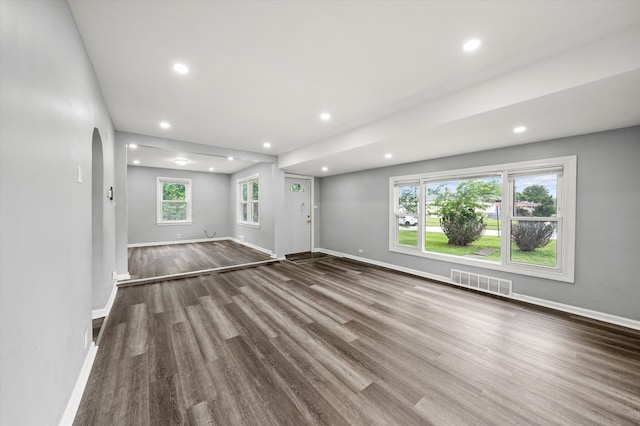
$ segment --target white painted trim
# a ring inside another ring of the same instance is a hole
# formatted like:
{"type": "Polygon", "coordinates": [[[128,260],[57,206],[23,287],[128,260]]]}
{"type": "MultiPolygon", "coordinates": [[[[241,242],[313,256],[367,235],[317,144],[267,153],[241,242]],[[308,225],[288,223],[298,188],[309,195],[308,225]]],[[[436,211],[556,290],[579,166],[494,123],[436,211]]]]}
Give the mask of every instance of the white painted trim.
{"type": "Polygon", "coordinates": [[[277,258],[277,254],[276,256],[271,250],[255,245],[239,239],[234,238],[230,238],[231,240],[248,247],[265,253],[268,254],[273,258],[277,258]]]}
{"type": "Polygon", "coordinates": [[[525,302],[565,312],[574,314],[612,324],[618,325],[636,330],[640,330],[640,321],[614,315],[588,309],[560,303],[521,294],[513,293],[511,298],[525,302]]]}
{"type": "MultiPolygon", "coordinates": [[[[351,255],[330,250],[322,248],[318,248],[313,251],[318,252],[339,257],[343,257],[354,260],[379,266],[398,271],[407,273],[425,278],[431,279],[453,285],[459,285],[452,282],[450,277],[442,276],[404,267],[361,257],[351,255]]],[[[467,288],[465,285],[460,287],[467,288]]]]}
{"type": "Polygon", "coordinates": [[[92,310],[92,320],[95,319],[104,317],[108,316],[113,305],[116,295],[118,288],[118,286],[114,284],[112,291],[108,300],[104,308],[92,310]]]}
{"type": "Polygon", "coordinates": [[[156,225],[186,225],[192,223],[192,180],[183,178],[157,177],[157,188],[156,211],[156,225]],[[187,205],[186,219],[179,221],[165,221],[162,219],[163,191],[163,183],[179,183],[185,185],[185,201],[187,205]]]}
{"type": "MultiPolygon", "coordinates": [[[[510,296],[494,294],[507,299],[511,299],[545,307],[568,313],[574,314],[604,322],[637,330],[640,330],[640,321],[601,312],[578,307],[538,298],[515,293],[510,296]]],[[[453,285],[463,288],[484,293],[484,291],[455,283],[448,277],[432,274],[426,272],[374,260],[351,255],[322,248],[317,248],[312,251],[350,259],[383,267],[390,269],[399,271],[453,285]]]]}
{"type": "Polygon", "coordinates": [[[174,279],[187,278],[210,273],[230,271],[239,269],[243,269],[247,267],[254,267],[260,265],[265,265],[273,263],[279,260],[275,258],[273,259],[246,263],[199,270],[165,275],[152,277],[140,278],[122,282],[117,285],[120,287],[125,287],[133,285],[152,283],[174,279]]]}
{"type": "MultiPolygon", "coordinates": [[[[291,179],[308,180],[310,183],[310,213],[311,225],[310,234],[310,250],[312,253],[315,249],[315,226],[316,218],[315,191],[315,179],[313,176],[305,175],[301,175],[285,173],[284,177],[285,189],[285,193],[288,189],[286,183],[287,178],[291,179]]],[[[284,203],[284,196],[283,201],[284,203]]]]}
{"type": "Polygon", "coordinates": [[[210,238],[196,239],[186,240],[166,241],[156,242],[140,243],[128,244],[127,248],[140,247],[158,246],[167,245],[182,244],[215,241],[230,240],[234,240],[229,237],[219,237],[217,238],[210,238]]]}
{"type": "Polygon", "coordinates": [[[131,278],[130,274],[127,272],[125,273],[116,275],[116,280],[119,281],[127,280],[131,278]]]}
{"type": "Polygon", "coordinates": [[[97,346],[92,342],[86,356],[72,392],[70,396],[63,414],[59,422],[59,426],[71,426],[75,419],[86,385],[88,381],[93,364],[97,353],[97,346]]]}

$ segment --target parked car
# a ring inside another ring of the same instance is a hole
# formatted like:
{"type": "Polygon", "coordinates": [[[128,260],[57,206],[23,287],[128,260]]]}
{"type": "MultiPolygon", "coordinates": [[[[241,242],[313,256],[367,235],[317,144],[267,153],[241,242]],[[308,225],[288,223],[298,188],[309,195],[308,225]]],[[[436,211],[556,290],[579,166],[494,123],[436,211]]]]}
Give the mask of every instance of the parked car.
{"type": "Polygon", "coordinates": [[[418,224],[418,220],[416,217],[412,216],[400,216],[398,220],[399,225],[408,226],[415,226],[418,224]]]}

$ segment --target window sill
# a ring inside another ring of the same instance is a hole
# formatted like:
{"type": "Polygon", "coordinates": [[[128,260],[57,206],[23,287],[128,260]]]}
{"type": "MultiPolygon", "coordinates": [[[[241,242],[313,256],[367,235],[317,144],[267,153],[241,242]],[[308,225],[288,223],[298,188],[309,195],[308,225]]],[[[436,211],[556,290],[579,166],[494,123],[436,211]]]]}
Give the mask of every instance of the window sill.
{"type": "Polygon", "coordinates": [[[258,223],[244,222],[237,222],[237,225],[240,226],[255,228],[259,228],[262,226],[258,223]]]}
{"type": "Polygon", "coordinates": [[[159,226],[166,226],[185,225],[191,225],[192,223],[192,221],[175,221],[173,222],[157,222],[156,225],[159,226]]]}

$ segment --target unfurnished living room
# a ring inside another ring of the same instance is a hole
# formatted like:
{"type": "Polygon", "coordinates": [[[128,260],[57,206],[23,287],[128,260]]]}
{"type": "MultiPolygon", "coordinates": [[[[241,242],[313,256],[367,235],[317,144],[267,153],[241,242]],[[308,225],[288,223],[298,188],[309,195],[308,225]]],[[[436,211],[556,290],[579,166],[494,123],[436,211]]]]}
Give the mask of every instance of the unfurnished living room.
{"type": "Polygon", "coordinates": [[[640,0],[335,0],[0,0],[0,426],[94,425],[640,425],[640,284],[636,263],[640,257],[640,0]]]}

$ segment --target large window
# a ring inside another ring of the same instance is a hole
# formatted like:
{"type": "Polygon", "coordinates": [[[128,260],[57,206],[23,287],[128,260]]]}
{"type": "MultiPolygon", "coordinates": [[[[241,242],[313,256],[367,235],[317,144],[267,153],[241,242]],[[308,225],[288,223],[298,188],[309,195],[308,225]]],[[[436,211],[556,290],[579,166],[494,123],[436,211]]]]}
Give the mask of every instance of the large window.
{"type": "Polygon", "coordinates": [[[244,179],[238,180],[238,222],[241,223],[255,226],[259,226],[259,177],[256,175],[244,179]]]}
{"type": "Polygon", "coordinates": [[[191,223],[192,219],[191,192],[191,179],[186,179],[167,178],[157,177],[157,224],[182,224],[191,223]]]}
{"type": "Polygon", "coordinates": [[[576,156],[482,167],[391,178],[390,250],[453,262],[573,282],[574,266],[576,156]]]}

